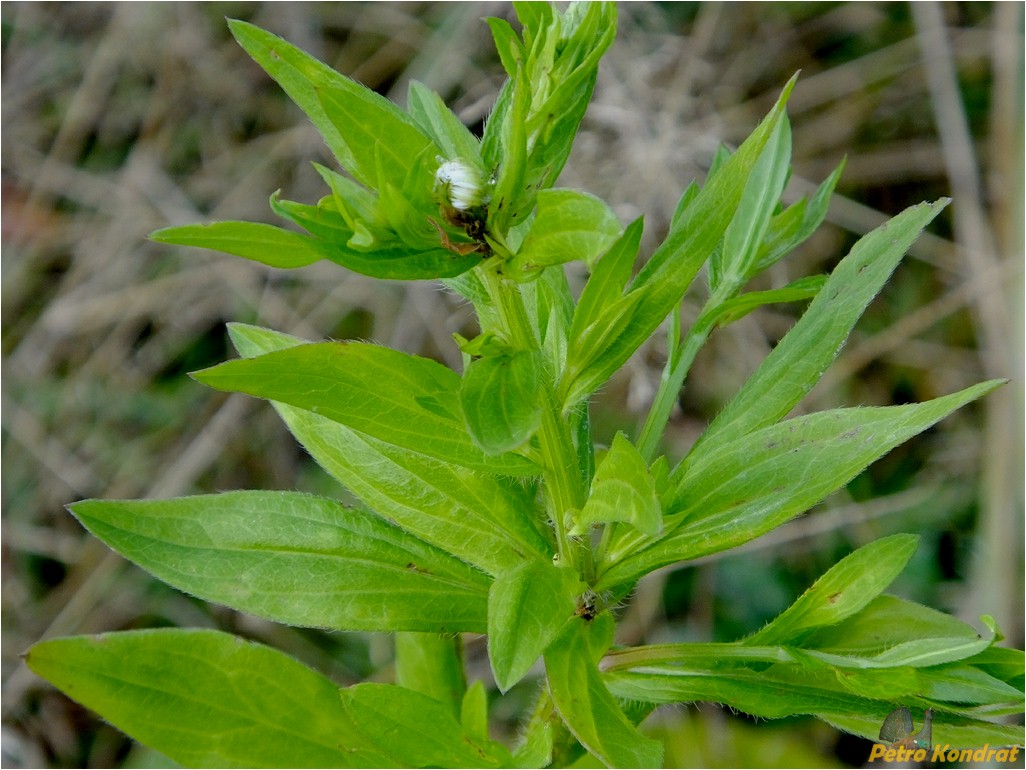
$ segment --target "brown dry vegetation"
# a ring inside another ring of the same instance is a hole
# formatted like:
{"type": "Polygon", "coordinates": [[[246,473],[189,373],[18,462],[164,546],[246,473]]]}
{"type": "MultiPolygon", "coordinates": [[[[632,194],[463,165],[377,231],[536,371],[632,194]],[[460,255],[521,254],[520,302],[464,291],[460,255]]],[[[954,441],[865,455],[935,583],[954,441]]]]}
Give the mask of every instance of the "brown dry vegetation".
{"type": "MultiPolygon", "coordinates": [[[[468,124],[479,127],[502,80],[482,16],[512,14],[508,4],[4,3],[2,7],[3,365],[3,766],[111,766],[158,761],[29,674],[17,656],[39,638],[166,624],[222,628],[280,646],[343,683],[390,676],[387,637],[288,629],[204,604],[156,583],[85,534],[62,506],[84,497],[161,497],[238,488],[296,488],[337,494],[260,401],[205,390],[184,375],[230,356],[222,324],[230,320],[253,322],[309,338],[366,338],[460,366],[451,335],[472,322],[467,306],[431,284],[378,283],[325,264],[283,273],[214,253],[151,245],[145,234],[168,224],[231,218],[271,220],[266,198],[280,187],[290,199],[313,203],[324,192],[308,161],[331,162],[315,131],[230,38],[222,17],[242,17],[276,32],[401,103],[411,77],[438,89],[468,124]]],[[[1016,645],[1022,645],[1022,535],[1023,10],[1022,3],[629,4],[621,6],[621,34],[602,66],[597,94],[562,182],[607,198],[625,221],[645,213],[647,249],[659,241],[683,186],[703,174],[718,142],[742,140],[795,69],[803,72],[790,104],[796,156],[790,197],[806,193],[846,155],[848,162],[827,227],[764,280],[775,285],[831,267],[857,237],[912,203],[947,195],[955,201],[919,242],[804,409],[923,400],[996,376],[1014,381],[891,455],[813,513],[752,544],[747,554],[710,561],[693,570],[666,570],[643,582],[623,617],[623,642],[733,637],[770,617],[840,555],[876,536],[904,530],[924,535],[919,554],[895,590],[973,620],[993,613],[1016,645]]],[[[823,725],[752,729],[714,709],[661,712],[651,723],[671,737],[668,763],[735,766],[864,761],[823,725]]],[[[788,327],[799,308],[773,307],[717,333],[698,361],[669,438],[671,452],[686,446],[788,327]]],[[[599,440],[634,424],[654,392],[664,351],[655,338],[603,392],[595,408],[599,440]]],[[[489,677],[481,640],[467,641],[472,676],[489,677]]],[[[495,713],[513,719],[516,692],[495,713]]]]}

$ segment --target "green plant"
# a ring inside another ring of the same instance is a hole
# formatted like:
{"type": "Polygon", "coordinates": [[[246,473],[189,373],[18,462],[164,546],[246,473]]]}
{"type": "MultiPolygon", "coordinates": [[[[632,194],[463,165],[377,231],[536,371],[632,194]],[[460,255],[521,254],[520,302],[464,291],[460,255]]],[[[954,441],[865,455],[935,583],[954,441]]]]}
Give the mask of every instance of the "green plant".
{"type": "Polygon", "coordinates": [[[428,88],[412,85],[406,112],[252,24],[231,23],[236,38],[308,114],[349,176],[318,166],[331,193],[313,207],[271,196],[273,211],[305,232],[243,222],[169,228],[153,234],[157,241],[219,249],[285,269],[327,259],[369,276],[390,279],[440,279],[474,305],[482,333],[458,341],[465,363],[462,376],[432,361],[367,343],[310,343],[266,329],[235,324],[228,330],[242,358],[194,374],[203,384],[269,399],[306,450],[367,507],[289,492],[237,492],[160,501],[84,501],[71,506],[79,520],[112,548],[177,588],[255,615],[295,625],[396,633],[396,682],[343,688],[274,650],[211,631],[165,629],[46,641],[29,651],[28,666],[139,740],[188,765],[375,766],[535,766],[572,764],[585,750],[609,766],[657,766],[663,749],[635,726],[658,703],[710,700],[766,718],[808,713],[871,739],[894,708],[933,709],[935,741],[960,746],[1016,742],[1021,731],[985,719],[1022,710],[1023,655],[994,645],[1000,634],[986,617],[987,635],[931,609],[882,594],[912,556],[917,538],[898,534],[865,546],[835,565],[774,622],[735,643],[614,647],[614,609],[640,577],[660,567],[727,550],[780,526],[841,487],[885,452],[1000,384],[994,380],[923,404],[837,410],[784,419],[820,377],[905,251],[946,202],[914,206],[862,239],[831,273],[772,290],[744,292],[750,281],[808,238],[823,219],[840,167],[811,198],[783,209],[779,200],[790,169],[790,133],[784,107],[792,82],[767,117],[735,152],[720,151],[704,185],[691,184],[681,197],[667,237],[632,278],[643,228],[639,219],[625,228],[602,201],[583,192],[554,188],[591,95],[599,59],[616,33],[613,6],[581,3],[560,14],[543,4],[519,4],[522,36],[501,20],[489,21],[508,78],[479,142],[428,88]],[[659,454],[662,431],[696,354],[712,331],[767,303],[812,300],[802,317],[679,463],[659,454]],[[587,400],[669,316],[669,359],[656,399],[636,439],[618,433],[607,450],[595,451],[587,400]],[[489,738],[486,687],[465,680],[460,653],[461,632],[486,633],[494,680],[505,693],[543,657],[547,676],[512,752],[489,738]],[[709,292],[698,319],[682,334],[679,303],[705,265],[709,292]],[[578,300],[571,295],[562,264],[586,262],[591,274],[578,300]]]}

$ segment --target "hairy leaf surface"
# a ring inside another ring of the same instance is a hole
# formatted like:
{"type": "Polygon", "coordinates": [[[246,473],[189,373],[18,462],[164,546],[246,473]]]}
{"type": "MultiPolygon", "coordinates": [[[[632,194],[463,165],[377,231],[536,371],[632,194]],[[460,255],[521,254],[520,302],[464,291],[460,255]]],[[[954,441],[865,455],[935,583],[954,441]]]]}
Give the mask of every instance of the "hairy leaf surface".
{"type": "Polygon", "coordinates": [[[615,562],[599,577],[598,589],[611,588],[635,579],[660,566],[721,551],[747,542],[793,518],[848,482],[873,461],[958,408],[1003,384],[995,380],[976,385],[957,393],[920,404],[887,407],[842,409],[810,414],[767,427],[731,442],[707,445],[690,459],[685,471],[675,479],[677,487],[664,522],[666,536],[637,551],[638,538],[626,538],[610,551],[609,562],[615,562]]]}
{"type": "MultiPolygon", "coordinates": [[[[339,481],[376,512],[425,541],[435,545],[494,575],[531,558],[551,558],[552,546],[538,528],[530,495],[517,484],[444,462],[380,441],[309,411],[277,402],[273,404],[296,438],[328,473],[339,481]]],[[[303,340],[259,327],[231,323],[229,329],[233,342],[245,357],[303,344],[303,340]]]]}
{"type": "Polygon", "coordinates": [[[661,766],[663,746],[657,741],[642,736],[621,709],[604,683],[595,664],[595,655],[588,639],[589,629],[586,622],[578,618],[571,621],[560,636],[546,651],[545,660],[550,692],[560,714],[573,734],[588,750],[609,767],[629,767],[648,768],[661,766]]]}
{"type": "Polygon", "coordinates": [[[351,341],[347,343],[315,343],[279,350],[248,359],[230,361],[192,374],[199,382],[221,390],[241,392],[299,407],[384,441],[444,461],[487,472],[500,474],[531,475],[538,469],[527,459],[510,453],[489,455],[476,446],[465,428],[458,397],[461,380],[455,372],[434,361],[376,345],[351,341]]]}
{"type": "Polygon", "coordinates": [[[578,580],[573,570],[554,565],[550,560],[528,562],[498,576],[493,583],[489,593],[488,636],[488,652],[496,683],[502,692],[506,692],[524,676],[546,649],[575,610],[574,593],[578,580]]]}
{"type": "Polygon", "coordinates": [[[161,629],[56,639],[38,643],[26,654],[26,663],[34,671],[132,737],[186,767],[392,767],[388,757],[368,743],[356,724],[369,715],[343,708],[338,689],[331,681],[277,650],[216,631],[161,629]]]}
{"type": "Polygon", "coordinates": [[[84,526],[118,552],[171,585],[202,598],[280,622],[345,630],[382,631],[482,631],[486,616],[487,576],[444,552],[417,539],[368,512],[346,507],[333,500],[292,492],[244,491],[164,500],[86,500],[69,507],[84,526]]]}

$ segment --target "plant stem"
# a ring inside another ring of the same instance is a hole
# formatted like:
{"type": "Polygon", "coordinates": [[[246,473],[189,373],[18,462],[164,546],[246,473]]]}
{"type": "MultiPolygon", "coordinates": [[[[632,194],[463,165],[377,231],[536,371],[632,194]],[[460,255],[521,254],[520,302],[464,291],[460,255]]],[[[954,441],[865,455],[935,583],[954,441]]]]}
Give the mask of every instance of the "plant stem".
{"type": "MultiPolygon", "coordinates": [[[[563,417],[553,381],[544,382],[539,395],[542,411],[542,420],[537,436],[544,472],[549,515],[556,537],[559,558],[577,569],[585,580],[594,579],[593,555],[587,543],[576,543],[569,538],[564,518],[569,511],[579,510],[584,500],[583,482],[579,473],[569,424],[563,417]]],[[[492,266],[484,266],[482,271],[485,284],[512,344],[520,350],[540,350],[540,342],[529,319],[517,284],[506,280],[492,266]]]]}
{"type": "Polygon", "coordinates": [[[679,310],[674,313],[673,322],[675,326],[670,335],[670,353],[662,374],[658,391],[648,413],[638,441],[638,448],[645,461],[651,463],[668,421],[674,404],[678,397],[691,365],[711,332],[717,315],[716,310],[730,296],[731,290],[719,292],[708,300],[683,342],[678,347],[675,343],[679,332],[679,310]]]}
{"type": "Polygon", "coordinates": [[[605,672],[615,670],[637,668],[646,666],[665,665],[684,667],[689,659],[694,661],[713,662],[730,659],[765,662],[794,662],[796,657],[783,647],[769,646],[750,646],[737,643],[676,643],[672,644],[651,645],[610,652],[605,655],[600,664],[600,669],[605,672]]]}

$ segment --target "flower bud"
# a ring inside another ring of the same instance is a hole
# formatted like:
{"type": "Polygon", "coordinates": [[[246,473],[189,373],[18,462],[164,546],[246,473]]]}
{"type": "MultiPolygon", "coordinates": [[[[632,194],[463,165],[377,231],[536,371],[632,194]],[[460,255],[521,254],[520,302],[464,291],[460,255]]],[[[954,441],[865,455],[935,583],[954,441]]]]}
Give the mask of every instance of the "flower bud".
{"type": "Polygon", "coordinates": [[[443,196],[446,203],[456,210],[464,211],[481,205],[487,201],[484,178],[480,170],[464,161],[457,159],[442,162],[435,174],[435,190],[443,196]]]}

